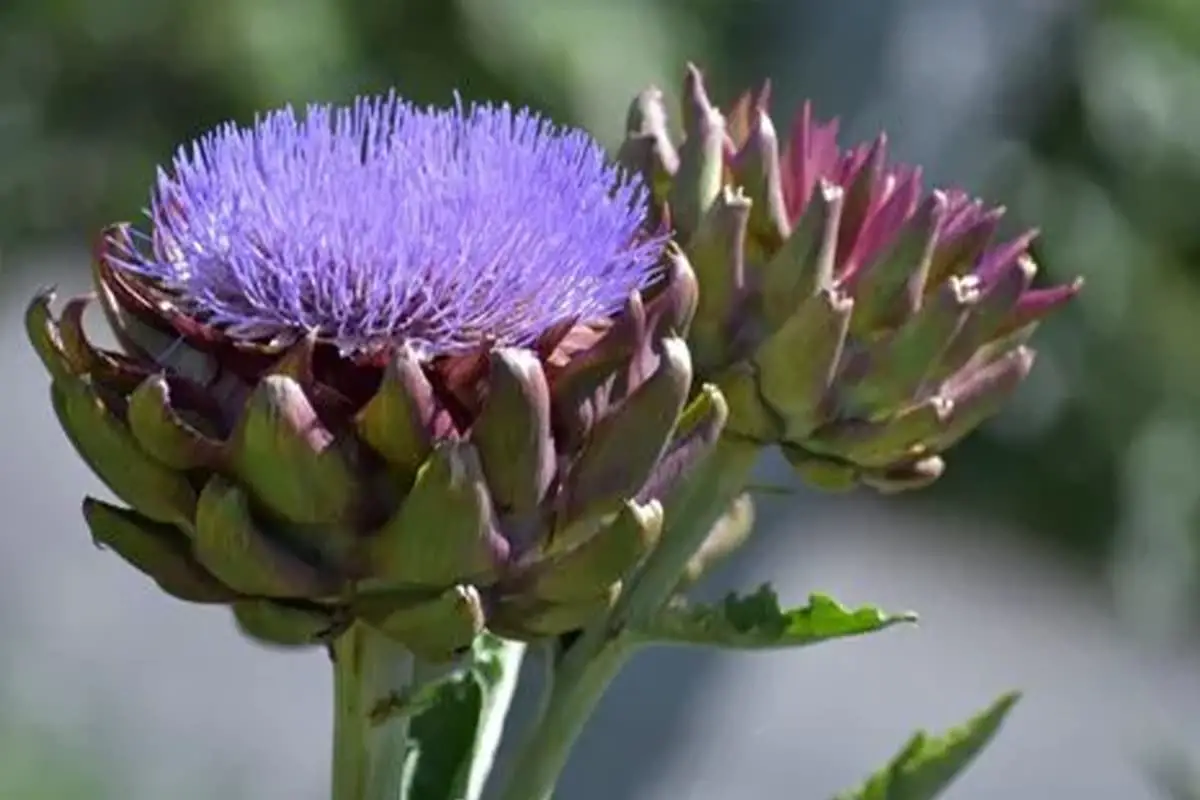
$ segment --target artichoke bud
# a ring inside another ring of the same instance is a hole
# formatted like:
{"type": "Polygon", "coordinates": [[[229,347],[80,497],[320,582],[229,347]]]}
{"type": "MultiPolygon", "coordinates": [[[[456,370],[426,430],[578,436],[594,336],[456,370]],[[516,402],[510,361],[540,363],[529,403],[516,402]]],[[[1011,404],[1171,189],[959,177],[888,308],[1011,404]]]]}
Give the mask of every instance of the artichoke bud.
{"type": "Polygon", "coordinates": [[[431,429],[435,410],[433,390],[414,354],[406,345],[390,359],[385,369],[379,388],[354,419],[358,437],[387,462],[396,473],[397,483],[404,487],[409,486],[432,449],[431,429]]]}
{"type": "Polygon", "coordinates": [[[610,512],[617,503],[636,494],[648,479],[661,458],[689,393],[692,376],[691,360],[687,346],[679,337],[664,337],[656,343],[658,365],[654,372],[613,410],[594,425],[584,446],[567,479],[567,519],[573,519],[610,512]]]}
{"type": "Polygon", "coordinates": [[[854,465],[837,459],[824,457],[810,452],[798,446],[784,442],[781,446],[782,453],[797,475],[807,484],[817,489],[828,492],[845,492],[854,489],[859,482],[860,472],[854,465]]]}
{"type": "MultiPolygon", "coordinates": [[[[837,142],[837,121],[815,121],[807,104],[784,136],[767,114],[767,89],[743,95],[723,120],[709,102],[695,68],[688,71],[683,108],[687,139],[667,202],[688,197],[695,182],[680,186],[681,179],[703,173],[703,133],[720,125],[726,131],[726,179],[733,185],[715,193],[707,214],[684,215],[678,232],[701,285],[699,305],[689,338],[697,373],[717,384],[729,407],[727,431],[763,444],[779,443],[805,481],[831,489],[864,484],[889,492],[914,488],[936,479],[944,465],[935,459],[943,443],[976,424],[985,412],[952,412],[951,389],[1025,342],[1040,319],[1066,303],[1079,290],[1079,282],[1040,290],[1029,289],[1032,275],[1024,263],[1033,232],[997,246],[991,243],[1004,209],[990,209],[960,191],[923,191],[920,168],[888,164],[885,133],[868,145],[843,150],[837,142]],[[735,205],[745,220],[729,254],[719,223],[735,205]]],[[[982,393],[989,398],[1005,394],[995,388],[982,393]]],[[[1006,381],[1023,372],[1013,365],[1006,381]]]]}
{"type": "MultiPolygon", "coordinates": [[[[886,251],[872,258],[865,268],[852,274],[848,282],[857,302],[851,329],[856,336],[868,335],[873,331],[902,324],[921,306],[932,256],[937,244],[938,228],[943,206],[942,197],[933,193],[920,204],[913,215],[900,227],[895,238],[886,251]]],[[[905,185],[912,187],[909,191],[916,192],[916,183],[911,181],[905,185]]],[[[897,197],[890,202],[900,202],[905,198],[897,197]]]]}
{"type": "Polygon", "coordinates": [[[664,199],[670,179],[679,170],[679,156],[671,140],[667,126],[667,114],[662,91],[656,87],[651,87],[638,94],[628,112],[625,138],[617,151],[617,160],[628,169],[643,176],[646,184],[651,190],[658,206],[664,199]]]}
{"type": "Polygon", "coordinates": [[[262,599],[247,599],[232,603],[232,612],[238,628],[245,635],[263,644],[280,647],[305,647],[321,643],[337,631],[337,618],[335,612],[306,604],[293,604],[262,599]]]}
{"type": "Polygon", "coordinates": [[[743,545],[752,534],[755,517],[754,503],[749,494],[742,494],[735,498],[726,512],[716,522],[701,546],[689,561],[681,578],[677,591],[682,591],[696,583],[743,545]]]}
{"type": "Polygon", "coordinates": [[[528,350],[504,349],[492,353],[488,397],[471,433],[471,439],[478,451],[479,461],[497,511],[502,514],[526,515],[537,509],[552,479],[556,465],[550,426],[550,392],[539,360],[528,350]]]}
{"type": "Polygon", "coordinates": [[[556,603],[569,603],[583,601],[604,593],[611,585],[620,580],[652,549],[661,533],[663,510],[660,502],[653,500],[643,505],[631,501],[625,503],[610,522],[574,548],[536,566],[534,577],[523,594],[556,603]]]}
{"type": "Polygon", "coordinates": [[[448,661],[466,647],[483,631],[485,615],[482,599],[476,589],[469,585],[456,585],[436,595],[399,591],[371,592],[356,597],[351,607],[358,618],[409,648],[420,657],[433,661],[448,661]]]}
{"type": "Polygon", "coordinates": [[[787,240],[776,254],[763,264],[760,285],[762,313],[769,329],[774,329],[784,324],[800,304],[823,289],[832,288],[834,268],[844,204],[844,191],[839,187],[822,180],[787,240]]]}
{"type": "Polygon", "coordinates": [[[972,276],[950,278],[936,296],[897,330],[885,338],[869,346],[864,358],[868,366],[861,381],[847,384],[839,400],[844,413],[870,418],[880,411],[888,413],[914,396],[938,363],[960,330],[972,307],[979,300],[978,281],[972,276]]]}
{"type": "Polygon", "coordinates": [[[738,306],[745,282],[743,261],[752,202],[736,189],[725,187],[703,217],[695,234],[688,243],[687,251],[700,288],[695,318],[690,330],[689,341],[698,369],[702,373],[721,363],[729,346],[734,309],[738,306]]]}
{"type": "Polygon", "coordinates": [[[53,406],[62,427],[80,456],[113,492],[136,510],[155,521],[177,524],[189,531],[196,504],[196,492],[186,478],[148,455],[141,449],[128,429],[99,397],[88,379],[66,376],[53,382],[51,388],[53,406]]]}
{"type": "Polygon", "coordinates": [[[750,112],[751,121],[746,142],[733,159],[732,171],[737,182],[745,191],[753,204],[749,221],[750,239],[758,248],[757,256],[764,252],[775,252],[788,236],[790,230],[783,194],[778,135],[765,107],[766,96],[761,96],[750,112]]]}
{"type": "Polygon", "coordinates": [[[929,456],[908,464],[894,467],[879,471],[866,471],[859,477],[862,483],[884,494],[892,494],[926,488],[940,478],[945,469],[945,463],[940,456],[929,456]]]}
{"type": "Polygon", "coordinates": [[[367,544],[371,589],[398,586],[442,586],[466,582],[490,583],[508,555],[508,545],[495,529],[494,514],[479,458],[473,446],[467,443],[448,441],[439,443],[419,470],[413,487],[399,508],[383,526],[371,535],[367,544]]]}
{"type": "Polygon", "coordinates": [[[689,65],[684,87],[683,124],[685,138],[679,150],[679,167],[673,178],[668,197],[672,223],[683,242],[688,240],[720,193],[724,177],[725,127],[724,117],[709,100],[700,73],[694,65],[689,65]]]}
{"type": "Polygon", "coordinates": [[[754,356],[761,398],[784,423],[786,439],[796,440],[815,429],[824,416],[823,406],[840,363],[848,328],[855,309],[855,301],[835,290],[822,290],[803,301],[787,322],[760,346],[754,356]]]}
{"type": "Polygon", "coordinates": [[[141,383],[129,397],[127,416],[130,432],[144,451],[169,467],[183,471],[201,468],[215,468],[222,460],[222,446],[220,441],[209,436],[180,413],[172,403],[172,393],[169,379],[164,375],[152,375],[141,383]]]}
{"type": "Polygon", "coordinates": [[[339,582],[335,576],[326,574],[262,532],[252,515],[248,498],[240,489],[220,476],[214,475],[201,492],[197,508],[192,547],[197,560],[211,573],[232,589],[242,594],[278,598],[299,598],[329,595],[337,591],[339,582]]]}
{"type": "Polygon", "coordinates": [[[93,498],[86,498],[81,509],[96,545],[113,551],[128,563],[155,581],[163,591],[182,600],[199,603],[227,603],[238,598],[238,594],[215,578],[193,557],[190,540],[177,527],[157,522],[137,512],[108,504],[93,498]]]}

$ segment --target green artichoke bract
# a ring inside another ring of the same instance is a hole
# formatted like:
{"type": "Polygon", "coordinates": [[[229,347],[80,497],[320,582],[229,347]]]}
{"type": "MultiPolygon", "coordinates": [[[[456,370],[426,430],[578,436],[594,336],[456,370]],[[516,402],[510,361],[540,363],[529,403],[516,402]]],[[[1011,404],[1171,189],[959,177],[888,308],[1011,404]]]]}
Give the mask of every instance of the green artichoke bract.
{"type": "Polygon", "coordinates": [[[726,407],[715,389],[693,390],[691,357],[683,339],[696,301],[695,279],[684,263],[663,260],[665,238],[641,232],[647,205],[636,178],[624,178],[590,139],[503,108],[432,112],[409,108],[391,98],[336,115],[316,109],[303,122],[288,113],[267,116],[254,130],[222,129],[159,175],[148,237],[121,225],[104,232],[94,257],[95,296],[71,299],[56,318],[47,292],[27,309],[27,331],[51,376],[54,409],[79,454],[127,507],[88,498],[83,511],[96,542],[114,551],[179,599],[231,606],[243,631],[265,642],[294,646],[327,642],[355,621],[373,625],[427,658],[445,657],[468,645],[482,629],[525,640],[573,631],[609,608],[626,572],[654,546],[664,517],[660,499],[721,430],[726,407]],[[83,335],[82,314],[93,300],[100,306],[122,352],[99,350],[83,335]],[[542,185],[516,185],[540,169],[542,185]]]}
{"type": "Polygon", "coordinates": [[[683,88],[682,143],[676,146],[670,137],[662,92],[652,88],[640,94],[631,108],[621,159],[646,177],[656,196],[655,224],[671,226],[700,284],[699,303],[688,338],[698,379],[716,382],[730,405],[728,433],[778,445],[802,476],[818,486],[833,489],[865,484],[887,492],[918,488],[937,479],[944,467],[940,454],[1000,409],[1031,369],[1035,353],[1025,345],[1042,319],[1071,300],[1082,282],[1032,290],[1036,267],[1027,250],[1033,234],[992,244],[1002,213],[957,190],[923,192],[919,169],[886,164],[886,138],[844,152],[837,147],[837,124],[815,122],[806,104],[782,142],[767,111],[769,88],[742,96],[726,115],[709,102],[700,73],[691,66],[683,88]]]}

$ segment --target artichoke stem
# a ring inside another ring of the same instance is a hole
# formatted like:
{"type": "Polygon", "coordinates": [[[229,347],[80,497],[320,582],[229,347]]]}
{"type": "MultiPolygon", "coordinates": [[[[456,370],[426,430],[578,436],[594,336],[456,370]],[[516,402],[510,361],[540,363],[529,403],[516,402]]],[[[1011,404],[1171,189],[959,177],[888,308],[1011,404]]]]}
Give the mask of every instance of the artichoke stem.
{"type": "Polygon", "coordinates": [[[571,646],[557,665],[548,671],[540,715],[529,727],[510,767],[500,800],[550,800],[576,740],[609,684],[632,652],[633,643],[627,636],[603,637],[602,628],[593,627],[571,646]]]}
{"type": "Polygon", "coordinates": [[[399,800],[402,796],[409,717],[404,711],[405,701],[411,697],[417,677],[416,660],[407,649],[375,630],[356,623],[333,643],[335,713],[332,800],[399,800]]]}
{"type": "Polygon", "coordinates": [[[712,453],[698,465],[696,473],[666,503],[665,528],[657,547],[631,579],[626,592],[608,617],[591,626],[569,647],[549,673],[540,715],[530,726],[509,774],[500,800],[550,800],[576,740],[613,679],[640,644],[628,633],[629,622],[645,620],[658,612],[674,592],[689,563],[716,522],[746,486],[762,449],[748,440],[721,437],[712,453]]]}

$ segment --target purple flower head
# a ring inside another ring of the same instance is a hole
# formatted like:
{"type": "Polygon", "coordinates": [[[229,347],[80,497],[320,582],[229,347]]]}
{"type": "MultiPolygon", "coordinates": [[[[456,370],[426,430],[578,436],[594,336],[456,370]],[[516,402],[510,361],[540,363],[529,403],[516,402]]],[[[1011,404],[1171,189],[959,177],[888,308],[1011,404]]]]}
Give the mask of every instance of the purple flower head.
{"type": "Polygon", "coordinates": [[[301,118],[289,108],[261,116],[250,129],[227,123],[177,152],[169,170],[159,170],[149,216],[152,223],[149,248],[124,254],[116,266],[151,280],[171,295],[181,311],[237,339],[287,341],[313,332],[348,353],[406,344],[425,357],[461,353],[481,345],[522,346],[560,323],[598,318],[617,312],[630,293],[651,281],[666,237],[644,234],[648,198],[640,179],[611,165],[600,145],[582,131],[558,127],[530,111],[487,105],[442,109],[418,108],[391,95],[357,100],[351,107],[310,106],[301,118]]]}

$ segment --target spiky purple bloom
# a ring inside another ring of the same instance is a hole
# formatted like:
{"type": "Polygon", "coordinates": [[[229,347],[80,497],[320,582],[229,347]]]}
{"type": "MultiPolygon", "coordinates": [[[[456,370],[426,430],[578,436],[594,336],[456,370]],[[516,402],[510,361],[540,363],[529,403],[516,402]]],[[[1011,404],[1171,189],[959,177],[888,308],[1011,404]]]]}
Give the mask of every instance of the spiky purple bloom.
{"type": "Polygon", "coordinates": [[[360,99],[350,107],[310,106],[301,118],[289,108],[267,114],[248,129],[228,123],[176,152],[170,169],[159,171],[150,211],[150,247],[122,258],[119,266],[150,279],[170,293],[181,311],[238,339],[288,339],[313,332],[349,353],[405,343],[424,356],[455,354],[482,345],[526,346],[556,324],[610,315],[651,279],[666,237],[644,235],[648,199],[640,179],[611,165],[599,144],[583,131],[560,127],[530,111],[486,105],[440,109],[414,107],[393,95],[360,99]]]}

